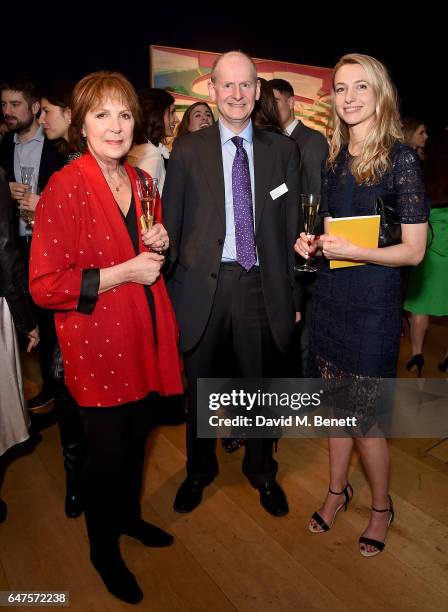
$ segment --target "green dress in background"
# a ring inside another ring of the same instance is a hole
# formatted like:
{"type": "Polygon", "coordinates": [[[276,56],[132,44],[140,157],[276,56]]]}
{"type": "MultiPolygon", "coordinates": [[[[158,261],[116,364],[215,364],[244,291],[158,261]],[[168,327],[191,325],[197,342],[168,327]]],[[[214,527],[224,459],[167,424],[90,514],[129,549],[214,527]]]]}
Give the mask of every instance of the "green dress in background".
{"type": "Polygon", "coordinates": [[[430,220],[433,232],[429,231],[429,245],[423,260],[418,266],[411,268],[410,273],[404,308],[412,313],[439,316],[448,316],[448,205],[431,209],[430,220]]]}

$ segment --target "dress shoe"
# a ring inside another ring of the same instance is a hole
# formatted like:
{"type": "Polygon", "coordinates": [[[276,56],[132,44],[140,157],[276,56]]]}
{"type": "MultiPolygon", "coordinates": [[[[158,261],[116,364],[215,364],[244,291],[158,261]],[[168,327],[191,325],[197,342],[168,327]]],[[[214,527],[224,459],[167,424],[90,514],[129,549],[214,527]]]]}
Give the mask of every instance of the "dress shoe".
{"type": "Polygon", "coordinates": [[[121,533],[125,534],[138,540],[146,546],[153,547],[166,547],[172,545],[174,541],[173,536],[154,525],[143,520],[144,519],[140,519],[128,527],[122,529],[121,533]]]}
{"type": "Polygon", "coordinates": [[[128,603],[135,604],[139,603],[143,598],[143,594],[133,574],[129,571],[122,558],[117,546],[113,551],[110,551],[106,554],[96,554],[92,552],[90,556],[92,563],[102,579],[108,591],[117,598],[128,603]]]}
{"type": "Polygon", "coordinates": [[[280,485],[275,481],[269,481],[256,486],[260,494],[260,502],[267,512],[278,517],[286,515],[289,511],[287,500],[284,492],[280,485]]]}
{"type": "Polygon", "coordinates": [[[4,501],[0,499],[0,523],[3,523],[5,520],[7,516],[7,505],[4,501]]]}
{"type": "Polygon", "coordinates": [[[53,392],[42,389],[37,395],[32,398],[27,402],[28,410],[34,410],[43,408],[47,406],[54,401],[54,394],[53,392]]]}
{"type": "Polygon", "coordinates": [[[245,444],[245,440],[244,439],[236,438],[222,438],[221,441],[223,450],[227,453],[232,453],[238,450],[241,446],[245,444]]]}
{"type": "Polygon", "coordinates": [[[188,513],[195,509],[200,503],[202,499],[202,493],[204,488],[213,482],[214,476],[205,480],[197,480],[187,477],[178,489],[173,506],[174,510],[179,513],[188,513]]]}

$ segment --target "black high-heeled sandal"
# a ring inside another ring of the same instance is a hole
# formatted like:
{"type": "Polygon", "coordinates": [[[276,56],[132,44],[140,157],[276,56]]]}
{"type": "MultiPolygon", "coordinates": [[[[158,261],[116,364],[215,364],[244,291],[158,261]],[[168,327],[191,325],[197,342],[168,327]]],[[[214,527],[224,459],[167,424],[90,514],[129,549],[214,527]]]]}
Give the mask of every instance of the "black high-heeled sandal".
{"type": "Polygon", "coordinates": [[[415,366],[418,371],[418,377],[420,377],[424,364],[424,355],[420,353],[420,354],[413,355],[410,361],[406,364],[406,368],[408,371],[412,371],[415,366]]]}
{"type": "MultiPolygon", "coordinates": [[[[384,550],[385,546],[385,542],[384,542],[363,536],[359,537],[359,549],[362,556],[367,557],[371,557],[377,555],[384,550]],[[377,550],[371,552],[367,551],[366,546],[368,545],[373,547],[377,550]],[[364,548],[361,546],[364,545],[364,548]]],[[[388,496],[389,500],[389,507],[385,509],[377,509],[372,506],[371,510],[381,514],[389,511],[390,515],[387,527],[389,528],[394,519],[395,514],[392,500],[390,496],[388,496]]]]}
{"type": "Polygon", "coordinates": [[[345,502],[339,505],[336,509],[330,524],[327,524],[326,522],[318,512],[316,512],[312,515],[312,519],[318,524],[319,528],[318,530],[311,522],[311,520],[308,527],[310,532],[315,533],[322,533],[327,531],[331,529],[334,523],[337,514],[343,507],[346,512],[349,503],[353,497],[353,489],[348,481],[344,489],[340,492],[334,492],[329,487],[329,493],[336,495],[340,495],[344,494],[345,498],[345,502]]]}
{"type": "Polygon", "coordinates": [[[443,361],[438,364],[438,368],[440,372],[446,372],[448,369],[448,355],[443,361]]]}

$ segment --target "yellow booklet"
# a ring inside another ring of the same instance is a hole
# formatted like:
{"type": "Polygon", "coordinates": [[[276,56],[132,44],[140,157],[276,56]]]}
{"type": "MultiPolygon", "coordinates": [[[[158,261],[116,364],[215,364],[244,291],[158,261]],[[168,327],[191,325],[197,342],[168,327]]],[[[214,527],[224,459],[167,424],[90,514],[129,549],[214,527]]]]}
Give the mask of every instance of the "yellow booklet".
{"type": "MultiPolygon", "coordinates": [[[[366,248],[376,248],[378,244],[379,235],[380,215],[374,215],[370,216],[365,216],[338,218],[329,219],[329,234],[342,237],[354,244],[366,248]]],[[[366,265],[364,263],[342,260],[330,260],[330,269],[334,269],[355,266],[366,265]]]]}

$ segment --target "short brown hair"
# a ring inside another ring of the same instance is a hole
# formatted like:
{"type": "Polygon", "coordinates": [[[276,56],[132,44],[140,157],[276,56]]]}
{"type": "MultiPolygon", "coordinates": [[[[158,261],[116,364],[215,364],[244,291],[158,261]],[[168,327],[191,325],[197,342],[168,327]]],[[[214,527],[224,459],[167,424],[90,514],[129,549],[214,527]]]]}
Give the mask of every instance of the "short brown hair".
{"type": "Polygon", "coordinates": [[[0,93],[3,91],[8,91],[17,92],[21,93],[23,97],[27,103],[30,109],[32,104],[40,100],[40,93],[37,86],[33,83],[31,81],[28,77],[24,76],[25,77],[19,77],[9,81],[10,82],[5,82],[0,85],[0,93]]]}
{"type": "Polygon", "coordinates": [[[99,71],[86,76],[77,83],[73,92],[71,104],[71,123],[69,129],[69,142],[74,149],[82,153],[88,147],[82,135],[82,130],[87,113],[98,106],[103,100],[111,98],[118,99],[127,105],[133,116],[135,122],[134,133],[140,124],[141,114],[138,97],[132,84],[122,74],[117,72],[99,71]]]}

